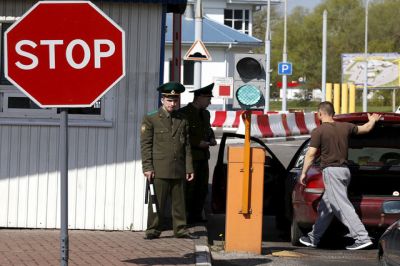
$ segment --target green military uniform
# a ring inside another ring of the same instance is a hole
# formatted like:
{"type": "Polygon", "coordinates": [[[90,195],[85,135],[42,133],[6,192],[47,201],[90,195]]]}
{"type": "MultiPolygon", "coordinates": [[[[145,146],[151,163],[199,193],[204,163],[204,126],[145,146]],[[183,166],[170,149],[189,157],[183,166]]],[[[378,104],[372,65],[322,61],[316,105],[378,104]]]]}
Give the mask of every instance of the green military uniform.
{"type": "Polygon", "coordinates": [[[143,172],[154,171],[154,187],[158,202],[158,213],[153,213],[151,206],[153,202],[149,201],[148,221],[146,233],[147,236],[158,237],[161,233],[163,225],[164,212],[167,196],[171,194],[172,208],[173,228],[175,236],[179,236],[187,233],[186,226],[186,219],[184,193],[185,178],[187,173],[193,173],[192,159],[189,140],[189,126],[187,121],[182,114],[175,112],[169,113],[162,106],[160,109],[149,114],[144,117],[141,128],[141,151],[143,172]]]}
{"type": "MultiPolygon", "coordinates": [[[[188,105],[180,109],[180,113],[184,113],[189,122],[190,130],[189,129],[190,137],[190,141],[192,152],[194,172],[195,180],[186,183],[186,205],[187,217],[189,222],[197,222],[202,220],[202,213],[204,205],[208,192],[209,168],[208,161],[210,157],[210,153],[208,148],[202,148],[198,146],[202,140],[208,142],[212,139],[216,139],[210,124],[210,114],[209,110],[196,108],[191,102],[188,105]]],[[[208,86],[195,91],[196,94],[205,93],[206,96],[212,97],[211,91],[214,84],[208,86]]]]}

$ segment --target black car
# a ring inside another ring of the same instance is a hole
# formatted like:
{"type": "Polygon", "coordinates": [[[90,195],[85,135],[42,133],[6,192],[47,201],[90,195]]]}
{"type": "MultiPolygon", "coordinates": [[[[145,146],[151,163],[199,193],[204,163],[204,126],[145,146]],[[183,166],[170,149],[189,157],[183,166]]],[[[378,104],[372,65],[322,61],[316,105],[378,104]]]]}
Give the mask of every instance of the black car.
{"type": "MultiPolygon", "coordinates": [[[[378,256],[380,265],[400,265],[400,219],[388,227],[388,228],[381,237],[379,241],[378,248],[378,256]]],[[[383,207],[383,211],[384,215],[392,215],[392,214],[400,211],[400,204],[393,202],[387,202],[383,207]]]]}
{"type": "MultiPolygon", "coordinates": [[[[285,183],[287,171],[280,161],[267,146],[263,141],[255,137],[251,137],[252,147],[260,147],[265,149],[264,180],[264,190],[263,211],[264,215],[275,215],[277,220],[277,226],[282,227],[290,225],[290,224],[285,213],[285,201],[283,200],[285,196],[285,183]]],[[[216,165],[214,169],[212,186],[211,205],[212,213],[217,214],[225,213],[226,209],[227,172],[228,167],[227,156],[227,150],[228,144],[236,145],[233,143],[243,145],[244,135],[232,133],[224,133],[221,139],[216,165]]]]}

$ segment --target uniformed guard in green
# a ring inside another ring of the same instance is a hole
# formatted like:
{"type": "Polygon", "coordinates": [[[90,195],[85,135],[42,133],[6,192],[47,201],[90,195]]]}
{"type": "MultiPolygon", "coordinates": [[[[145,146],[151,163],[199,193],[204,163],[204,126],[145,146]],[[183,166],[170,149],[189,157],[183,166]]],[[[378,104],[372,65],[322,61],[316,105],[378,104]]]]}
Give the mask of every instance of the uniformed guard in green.
{"type": "Polygon", "coordinates": [[[189,138],[189,124],[182,114],[174,110],[178,107],[179,95],[186,89],[182,84],[175,82],[170,82],[162,85],[157,89],[161,92],[161,99],[162,105],[159,109],[144,116],[141,128],[141,149],[143,173],[148,180],[153,180],[155,192],[158,202],[158,212],[153,214],[152,207],[152,198],[149,203],[148,220],[146,235],[146,239],[158,238],[163,230],[165,204],[168,196],[171,195],[173,224],[174,236],[181,238],[193,238],[186,228],[186,218],[184,193],[185,179],[190,182],[194,177],[193,172],[192,159],[189,138]]]}
{"type": "Polygon", "coordinates": [[[180,113],[184,113],[189,122],[190,130],[190,142],[192,150],[194,173],[196,177],[192,182],[187,182],[186,187],[186,207],[188,223],[205,222],[202,215],[205,201],[208,191],[209,168],[208,161],[210,157],[209,147],[216,145],[215,136],[210,124],[210,113],[206,108],[210,105],[214,83],[213,83],[205,87],[192,91],[194,94],[194,100],[186,106],[180,109],[180,113]]]}

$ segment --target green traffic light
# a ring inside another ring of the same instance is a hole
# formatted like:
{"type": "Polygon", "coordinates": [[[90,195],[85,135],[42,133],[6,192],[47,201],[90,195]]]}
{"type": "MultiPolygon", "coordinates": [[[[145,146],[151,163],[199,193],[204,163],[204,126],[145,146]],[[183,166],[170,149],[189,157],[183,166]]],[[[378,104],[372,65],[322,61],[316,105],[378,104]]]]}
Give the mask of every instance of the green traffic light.
{"type": "Polygon", "coordinates": [[[248,108],[255,106],[260,102],[262,95],[261,91],[255,86],[251,85],[242,85],[236,92],[236,97],[239,103],[240,104],[245,107],[248,108]]]}

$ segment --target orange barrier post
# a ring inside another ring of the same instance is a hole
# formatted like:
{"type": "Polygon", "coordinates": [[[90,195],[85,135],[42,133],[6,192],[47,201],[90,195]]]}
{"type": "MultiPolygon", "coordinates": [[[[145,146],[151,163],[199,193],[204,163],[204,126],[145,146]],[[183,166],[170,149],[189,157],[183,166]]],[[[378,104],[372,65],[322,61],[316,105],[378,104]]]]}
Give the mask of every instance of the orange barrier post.
{"type": "Polygon", "coordinates": [[[242,117],[245,123],[245,130],[244,153],[244,157],[243,182],[242,186],[243,190],[242,197],[242,204],[241,213],[244,214],[249,214],[249,196],[250,192],[249,190],[250,186],[249,181],[250,183],[250,167],[251,157],[250,150],[251,122],[251,111],[245,111],[242,115],[242,117]]]}
{"type": "Polygon", "coordinates": [[[261,255],[262,241],[263,200],[264,174],[265,150],[261,148],[250,148],[250,158],[251,158],[249,175],[248,190],[243,189],[244,180],[243,175],[245,166],[244,162],[247,155],[244,151],[244,147],[231,147],[228,147],[228,169],[227,192],[226,222],[225,233],[225,251],[230,252],[248,252],[261,255]],[[248,207],[248,212],[245,214],[243,207],[248,207]],[[248,196],[244,196],[247,190],[249,192],[248,196]],[[248,200],[246,205],[244,199],[247,198],[248,200]]]}

